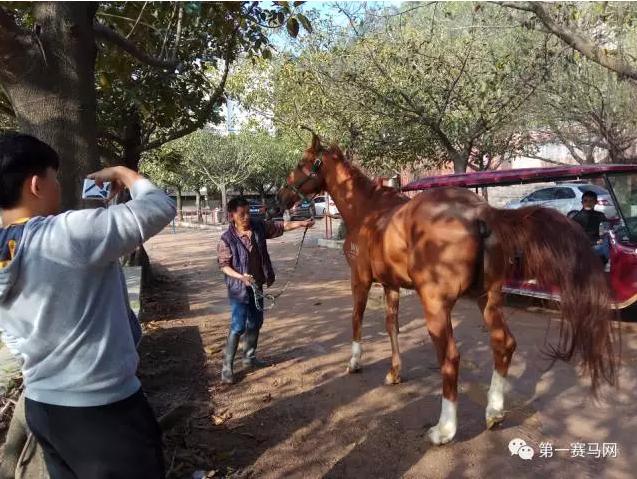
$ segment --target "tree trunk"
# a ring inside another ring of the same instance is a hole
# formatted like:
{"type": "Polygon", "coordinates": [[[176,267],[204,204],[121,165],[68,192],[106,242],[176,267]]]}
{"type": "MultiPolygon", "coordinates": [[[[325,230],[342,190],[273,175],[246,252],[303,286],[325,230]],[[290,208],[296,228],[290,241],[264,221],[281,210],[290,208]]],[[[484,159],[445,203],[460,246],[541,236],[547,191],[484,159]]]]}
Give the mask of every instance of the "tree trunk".
{"type": "Polygon", "coordinates": [[[180,187],[176,187],[176,204],[178,215],[179,221],[183,221],[183,215],[182,196],[182,192],[180,187]]]}
{"type": "Polygon", "coordinates": [[[82,177],[99,168],[96,119],[96,94],[94,82],[96,51],[94,34],[92,26],[98,3],[41,2],[33,3],[34,31],[35,37],[30,48],[15,52],[10,59],[2,59],[6,64],[0,78],[15,112],[20,131],[37,137],[55,149],[61,158],[60,180],[62,188],[62,208],[67,209],[77,207],[80,202],[82,177]]]}
{"type": "Polygon", "coordinates": [[[201,194],[198,189],[197,191],[196,189],[196,210],[197,222],[199,223],[203,222],[201,207],[201,194]]]}
{"type": "Polygon", "coordinates": [[[219,184],[221,185],[217,185],[221,193],[221,202],[222,216],[221,220],[222,224],[226,223],[228,218],[227,203],[227,189],[225,184],[219,184]]]}
{"type": "Polygon", "coordinates": [[[125,126],[122,139],[123,153],[122,159],[125,166],[135,171],[139,171],[139,164],[141,159],[142,129],[139,113],[135,107],[127,116],[125,119],[125,126]]]}

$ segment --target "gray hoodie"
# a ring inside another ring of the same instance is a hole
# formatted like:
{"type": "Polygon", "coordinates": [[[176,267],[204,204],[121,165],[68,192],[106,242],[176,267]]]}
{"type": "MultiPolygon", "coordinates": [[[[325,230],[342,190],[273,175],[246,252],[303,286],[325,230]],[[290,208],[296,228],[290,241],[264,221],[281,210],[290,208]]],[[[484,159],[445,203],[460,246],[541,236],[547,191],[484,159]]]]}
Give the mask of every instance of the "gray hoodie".
{"type": "Polygon", "coordinates": [[[129,322],[129,307],[119,259],[159,232],[175,217],[175,203],[162,191],[146,180],[137,180],[131,190],[132,201],[107,208],[66,212],[56,216],[31,218],[24,226],[12,260],[5,268],[0,269],[0,330],[5,338],[10,339],[10,348],[22,358],[26,397],[36,401],[57,405],[83,407],[109,404],[128,397],[139,389],[140,383],[136,376],[138,358],[129,322]]]}

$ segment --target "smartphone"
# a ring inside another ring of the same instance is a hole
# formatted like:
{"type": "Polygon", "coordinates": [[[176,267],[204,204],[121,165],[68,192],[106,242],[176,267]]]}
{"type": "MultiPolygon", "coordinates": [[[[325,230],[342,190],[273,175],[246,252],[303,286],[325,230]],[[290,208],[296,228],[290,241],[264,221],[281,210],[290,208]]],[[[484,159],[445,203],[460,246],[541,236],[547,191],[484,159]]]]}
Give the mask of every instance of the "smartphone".
{"type": "Polygon", "coordinates": [[[111,191],[111,182],[106,182],[100,187],[96,184],[94,180],[86,178],[83,183],[82,195],[82,199],[96,199],[105,200],[109,198],[111,191]]]}

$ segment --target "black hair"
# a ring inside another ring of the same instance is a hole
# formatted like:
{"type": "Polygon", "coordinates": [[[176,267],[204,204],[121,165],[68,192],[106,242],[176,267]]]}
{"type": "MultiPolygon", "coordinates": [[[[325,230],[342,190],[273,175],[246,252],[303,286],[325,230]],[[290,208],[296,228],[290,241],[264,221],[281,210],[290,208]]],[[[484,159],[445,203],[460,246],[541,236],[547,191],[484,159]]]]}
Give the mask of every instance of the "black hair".
{"type": "Polygon", "coordinates": [[[597,193],[596,193],[593,191],[588,190],[584,192],[582,196],[582,201],[587,198],[590,198],[596,201],[597,201],[598,197],[597,193]]]}
{"type": "Polygon", "coordinates": [[[249,206],[249,203],[246,198],[242,197],[238,197],[231,199],[228,203],[227,208],[228,212],[232,213],[236,211],[238,208],[243,207],[249,206]]]}
{"type": "Polygon", "coordinates": [[[34,176],[45,176],[47,168],[52,168],[57,171],[60,164],[59,156],[50,146],[30,135],[15,133],[0,134],[0,209],[14,208],[20,201],[23,185],[28,178],[34,176]]]}

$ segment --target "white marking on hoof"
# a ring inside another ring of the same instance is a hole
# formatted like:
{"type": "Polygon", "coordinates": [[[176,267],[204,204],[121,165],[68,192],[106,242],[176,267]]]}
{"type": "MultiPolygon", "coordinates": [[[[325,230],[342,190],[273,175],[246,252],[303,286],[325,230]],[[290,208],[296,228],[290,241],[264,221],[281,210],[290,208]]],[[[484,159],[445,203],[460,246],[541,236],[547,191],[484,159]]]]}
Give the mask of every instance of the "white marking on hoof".
{"type": "Polygon", "coordinates": [[[352,356],[349,363],[347,370],[350,373],[360,372],[361,368],[360,362],[362,355],[362,348],[360,343],[356,341],[352,341],[352,356]]]}
{"type": "Polygon", "coordinates": [[[392,368],[387,374],[385,378],[385,384],[390,385],[400,384],[401,380],[400,374],[395,374],[392,368]]]}
{"type": "Polygon", "coordinates": [[[501,376],[498,372],[494,370],[493,373],[490,387],[488,393],[488,402],[485,415],[487,429],[490,429],[504,420],[504,394],[507,383],[505,377],[501,376]]]}
{"type": "Polygon", "coordinates": [[[428,430],[427,435],[430,441],[435,445],[440,445],[448,443],[454,438],[457,428],[457,403],[450,401],[443,397],[442,400],[441,414],[438,424],[428,430]]]}

